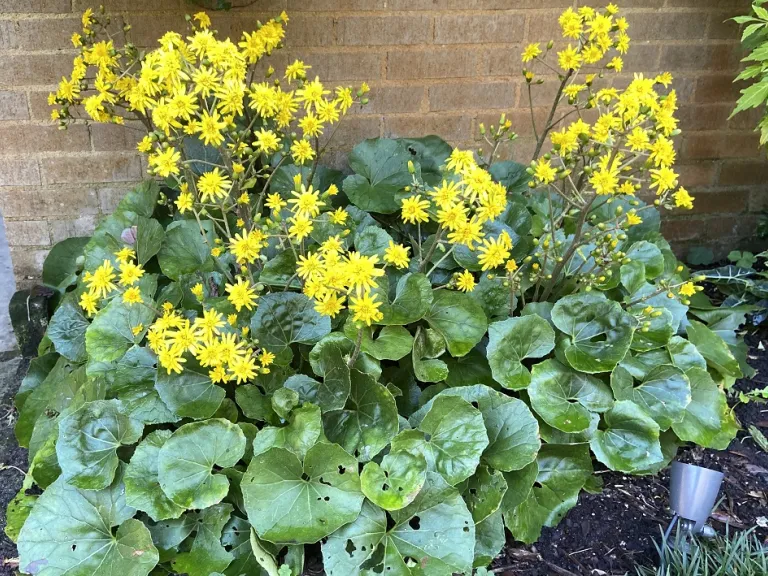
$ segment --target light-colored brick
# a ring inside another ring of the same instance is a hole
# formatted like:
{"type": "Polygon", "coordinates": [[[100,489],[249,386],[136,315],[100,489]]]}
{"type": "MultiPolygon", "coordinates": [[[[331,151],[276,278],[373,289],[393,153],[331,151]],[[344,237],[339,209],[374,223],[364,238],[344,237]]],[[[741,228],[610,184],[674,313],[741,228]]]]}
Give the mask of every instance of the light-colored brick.
{"type": "Polygon", "coordinates": [[[514,105],[516,98],[516,87],[512,84],[506,82],[498,83],[478,83],[474,82],[465,84],[448,84],[432,86],[429,90],[430,111],[453,110],[471,110],[509,108],[514,105]]]}
{"type": "Polygon", "coordinates": [[[46,18],[22,19],[14,21],[1,21],[4,25],[0,25],[0,45],[5,49],[36,50],[58,50],[72,48],[70,39],[72,34],[80,31],[82,27],[78,17],[59,19],[46,18]]]}
{"type": "Polygon", "coordinates": [[[388,84],[383,86],[374,86],[369,94],[369,103],[364,106],[354,106],[349,113],[358,114],[392,114],[418,112],[425,105],[426,87],[419,85],[396,85],[388,84]]]}
{"type": "Polygon", "coordinates": [[[518,13],[499,14],[489,13],[476,15],[454,14],[437,16],[435,20],[435,43],[441,44],[492,43],[517,43],[522,41],[525,28],[525,16],[518,13]]]}
{"type": "Polygon", "coordinates": [[[44,158],[40,160],[44,183],[48,185],[53,184],[134,181],[141,178],[140,162],[137,155],[124,155],[100,154],[87,157],[77,156],[67,156],[48,158],[44,158]]]}
{"type": "Polygon", "coordinates": [[[39,185],[41,181],[37,159],[19,159],[5,158],[0,161],[0,186],[12,186],[39,185]]]}
{"type": "Polygon", "coordinates": [[[21,221],[7,220],[5,224],[7,238],[10,246],[46,246],[50,245],[50,235],[48,227],[48,222],[44,220],[31,220],[21,221]]]}
{"type": "Polygon", "coordinates": [[[29,112],[26,93],[22,92],[6,91],[0,91],[0,120],[27,120],[29,117],[29,112]]]}
{"type": "Polygon", "coordinates": [[[475,76],[478,56],[478,52],[465,49],[448,49],[439,48],[426,50],[390,51],[387,55],[387,78],[392,80],[443,78],[459,78],[475,76]]]}
{"type": "Polygon", "coordinates": [[[71,0],[0,0],[0,13],[67,13],[71,11],[71,0]]]}
{"type": "Polygon", "coordinates": [[[441,114],[437,115],[427,114],[429,115],[407,116],[394,115],[385,117],[383,130],[384,136],[393,138],[404,137],[421,137],[431,134],[435,134],[454,144],[470,139],[471,125],[471,117],[467,115],[453,115],[441,114]]]}
{"type": "Polygon", "coordinates": [[[10,250],[12,265],[13,263],[14,274],[18,282],[22,282],[26,279],[32,279],[39,278],[42,270],[43,264],[48,253],[48,249],[31,249],[27,247],[12,247],[10,250]]]}
{"type": "Polygon", "coordinates": [[[74,187],[58,186],[48,188],[37,186],[18,188],[0,188],[0,211],[5,217],[23,219],[36,219],[49,216],[76,216],[86,214],[99,214],[99,200],[96,188],[92,186],[87,187],[81,186],[74,187]]]}
{"type": "Polygon", "coordinates": [[[431,17],[423,15],[414,16],[358,16],[340,17],[336,23],[338,44],[350,46],[361,45],[368,46],[385,45],[428,44],[431,30],[431,17]]]}
{"type": "Polygon", "coordinates": [[[71,71],[73,55],[67,54],[30,54],[22,55],[9,53],[0,58],[0,86],[12,86],[17,87],[35,85],[49,85],[57,83],[62,76],[68,75],[71,71]]]}
{"type": "Polygon", "coordinates": [[[0,125],[0,154],[31,154],[37,152],[64,151],[71,152],[91,150],[87,126],[82,125],[73,125],[64,130],[60,130],[56,124],[44,125],[31,124],[21,125],[17,124],[9,125],[0,125]]]}
{"type": "Polygon", "coordinates": [[[90,236],[93,232],[97,223],[97,218],[94,216],[83,216],[75,219],[57,220],[51,220],[49,223],[51,234],[52,242],[56,243],[70,237],[81,236],[90,236]]]}

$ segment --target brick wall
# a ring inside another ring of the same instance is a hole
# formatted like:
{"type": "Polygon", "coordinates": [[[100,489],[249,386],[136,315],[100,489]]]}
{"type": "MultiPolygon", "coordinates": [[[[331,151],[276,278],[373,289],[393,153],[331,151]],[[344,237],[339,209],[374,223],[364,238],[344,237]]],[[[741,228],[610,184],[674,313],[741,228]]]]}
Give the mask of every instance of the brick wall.
{"type": "MultiPolygon", "coordinates": [[[[327,83],[368,80],[373,90],[369,107],[345,120],[336,137],[331,160],[339,165],[353,144],[366,137],[438,134],[456,145],[477,147],[477,125],[493,122],[506,110],[521,138],[510,154],[517,160],[529,161],[533,146],[526,100],[521,89],[519,53],[524,42],[545,41],[557,34],[556,16],[566,6],[583,4],[583,0],[259,0],[245,8],[212,15],[216,29],[235,35],[285,8],[291,16],[285,49],[273,57],[276,69],[293,57],[303,57],[327,83]]],[[[123,192],[142,177],[143,165],[133,150],[136,137],[120,127],[75,125],[63,133],[50,123],[46,94],[70,67],[69,35],[77,29],[80,11],[99,0],[0,0],[0,210],[5,220],[17,280],[38,276],[42,260],[52,243],[68,236],[90,234],[99,218],[113,209],[123,192]]],[[[727,120],[739,90],[732,83],[740,58],[737,27],[724,19],[748,10],[749,0],[628,0],[618,2],[629,19],[633,45],[618,84],[636,72],[673,71],[680,98],[680,115],[684,136],[680,140],[680,168],[683,182],[698,196],[694,213],[666,218],[665,231],[678,249],[694,244],[711,244],[721,253],[738,245],[749,247],[760,209],[768,208],[768,168],[752,129],[758,117],[751,113],[727,120]]],[[[183,28],[184,0],[101,0],[117,19],[132,23],[135,43],[147,45],[168,29],[183,28]]],[[[538,88],[542,105],[555,88],[551,85],[538,88]]]]}

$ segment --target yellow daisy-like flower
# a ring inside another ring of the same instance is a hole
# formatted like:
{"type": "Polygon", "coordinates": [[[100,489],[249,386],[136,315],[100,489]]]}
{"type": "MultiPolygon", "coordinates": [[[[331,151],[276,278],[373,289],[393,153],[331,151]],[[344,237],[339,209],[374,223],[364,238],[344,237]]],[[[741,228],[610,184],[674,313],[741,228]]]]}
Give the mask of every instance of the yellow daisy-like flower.
{"type": "Polygon", "coordinates": [[[200,120],[197,123],[197,127],[200,134],[200,138],[206,145],[217,146],[224,142],[224,136],[222,132],[227,126],[226,122],[222,120],[218,112],[214,110],[210,115],[205,109],[200,116],[200,120]]]}
{"type": "Polygon", "coordinates": [[[119,263],[125,263],[135,258],[136,256],[135,251],[128,247],[124,247],[114,254],[119,263]]]}
{"type": "Polygon", "coordinates": [[[427,222],[429,218],[427,211],[430,205],[428,201],[422,200],[420,195],[417,195],[401,200],[401,216],[403,221],[408,223],[415,224],[418,222],[427,222]]]}
{"type": "Polygon", "coordinates": [[[473,274],[467,270],[463,270],[461,273],[456,276],[456,286],[458,290],[465,292],[470,292],[474,290],[476,283],[473,274]]]}
{"type": "Polygon", "coordinates": [[[292,224],[289,228],[289,233],[295,240],[300,241],[309,236],[313,229],[313,225],[311,221],[307,216],[298,215],[288,221],[292,224]]]}
{"type": "Polygon", "coordinates": [[[393,265],[398,268],[408,268],[409,260],[408,252],[410,248],[406,247],[401,244],[396,244],[390,239],[388,248],[385,248],[384,261],[393,265]]]}
{"type": "Polygon", "coordinates": [[[173,174],[179,174],[179,163],[181,159],[180,153],[172,146],[162,151],[148,157],[148,161],[149,165],[158,176],[167,177],[173,174]]]}
{"type": "Polygon", "coordinates": [[[195,297],[199,300],[201,300],[204,296],[204,288],[202,284],[203,283],[198,283],[193,286],[190,290],[195,297]]]}
{"type": "Polygon", "coordinates": [[[334,291],[328,291],[323,297],[316,301],[314,308],[320,314],[334,318],[343,308],[343,304],[346,298],[344,295],[340,295],[334,291]]]}
{"type": "Polygon", "coordinates": [[[125,303],[130,305],[134,304],[138,304],[143,302],[140,291],[139,287],[135,286],[130,288],[129,288],[123,293],[122,300],[125,303]]]}
{"type": "Polygon", "coordinates": [[[558,63],[563,70],[575,70],[581,67],[582,58],[578,50],[569,44],[567,48],[559,52],[558,53],[558,63]]]}
{"type": "Polygon", "coordinates": [[[211,171],[207,172],[200,176],[197,183],[197,188],[200,193],[203,202],[211,201],[214,202],[218,199],[222,199],[226,197],[232,184],[231,180],[216,167],[211,171]]]}
{"type": "Polygon", "coordinates": [[[137,282],[144,275],[144,270],[139,266],[131,262],[127,261],[120,264],[120,279],[119,281],[122,286],[131,286],[137,282]]]}
{"type": "Polygon", "coordinates": [[[680,286],[679,291],[680,295],[687,297],[690,297],[696,294],[696,286],[691,282],[686,282],[680,286]]]}
{"type": "Polygon", "coordinates": [[[555,168],[551,166],[550,160],[538,160],[534,170],[534,175],[537,180],[542,183],[547,184],[554,182],[557,173],[555,168]]]}
{"type": "Polygon", "coordinates": [[[676,207],[680,208],[684,208],[689,210],[693,208],[693,202],[695,198],[691,196],[688,192],[684,187],[680,187],[673,195],[676,207]]]}
{"type": "Polygon", "coordinates": [[[131,328],[131,333],[132,331],[133,336],[138,336],[144,329],[144,327],[142,323],[140,323],[135,326],[131,328]]]}
{"type": "Polygon", "coordinates": [[[243,277],[239,277],[235,284],[225,284],[225,291],[229,294],[228,299],[233,305],[238,313],[243,307],[250,311],[254,306],[258,297],[252,285],[243,277]]]}
{"type": "Polygon", "coordinates": [[[96,293],[88,292],[83,292],[79,301],[80,306],[86,312],[88,316],[93,316],[98,311],[97,306],[99,301],[99,297],[96,293]]]}
{"type": "Polygon", "coordinates": [[[540,47],[540,43],[531,43],[525,47],[521,57],[523,62],[529,62],[539,56],[542,52],[540,47]]]}
{"type": "Polygon", "coordinates": [[[194,14],[193,18],[199,23],[200,27],[206,29],[211,26],[211,21],[209,16],[204,12],[201,11],[194,14]]]}
{"type": "Polygon", "coordinates": [[[362,322],[369,326],[374,322],[378,322],[383,318],[383,314],[379,310],[381,303],[376,301],[376,296],[371,296],[371,292],[365,292],[361,297],[351,297],[349,308],[353,315],[353,320],[357,322],[362,322]]]}
{"type": "Polygon", "coordinates": [[[278,150],[281,144],[280,139],[272,130],[267,130],[262,128],[255,133],[256,139],[253,146],[260,152],[266,154],[270,154],[278,150]]]}
{"type": "Polygon", "coordinates": [[[348,214],[344,209],[340,207],[334,211],[329,213],[330,220],[333,224],[340,225],[345,225],[348,215],[348,214]]]}
{"type": "Polygon", "coordinates": [[[665,192],[674,188],[677,182],[678,176],[671,168],[667,167],[660,167],[662,168],[650,170],[652,182],[650,186],[650,190],[656,188],[657,195],[661,195],[665,192]]]}
{"type": "Polygon", "coordinates": [[[312,185],[308,189],[302,184],[300,192],[292,192],[293,198],[288,200],[291,211],[300,216],[304,216],[310,218],[318,217],[321,208],[326,204],[319,199],[319,191],[314,191],[312,185]]]}
{"type": "Polygon", "coordinates": [[[268,195],[265,204],[272,212],[278,212],[284,207],[288,205],[282,198],[279,193],[273,193],[268,195]]]}
{"type": "Polygon", "coordinates": [[[636,210],[630,210],[627,214],[626,218],[626,222],[627,226],[633,226],[641,224],[643,221],[641,217],[637,215],[636,210]]]}
{"type": "Polygon", "coordinates": [[[109,260],[104,260],[102,265],[97,268],[95,272],[84,279],[89,288],[90,292],[103,298],[107,296],[116,286],[113,281],[116,277],[115,270],[109,260]]]}
{"type": "Polygon", "coordinates": [[[293,142],[291,146],[291,156],[296,163],[302,164],[314,158],[315,152],[310,142],[305,139],[300,139],[293,142]]]}
{"type": "Polygon", "coordinates": [[[299,60],[295,60],[295,61],[287,66],[285,72],[285,78],[290,81],[294,81],[298,79],[302,79],[306,78],[306,71],[312,67],[299,60]]]}
{"type": "Polygon", "coordinates": [[[479,253],[477,261],[481,264],[483,272],[495,268],[504,263],[510,256],[509,248],[507,246],[507,240],[500,237],[498,238],[489,238],[484,240],[482,245],[478,249],[479,253]]]}

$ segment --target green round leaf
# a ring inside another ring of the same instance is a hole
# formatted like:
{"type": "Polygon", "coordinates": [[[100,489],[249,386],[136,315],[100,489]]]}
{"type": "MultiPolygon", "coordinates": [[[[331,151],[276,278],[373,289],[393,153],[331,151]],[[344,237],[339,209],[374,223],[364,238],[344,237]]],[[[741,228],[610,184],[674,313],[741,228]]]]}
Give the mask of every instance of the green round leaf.
{"type": "Polygon", "coordinates": [[[400,450],[392,452],[384,456],[380,465],[372,461],[366,464],[361,475],[361,488],[364,495],[375,504],[386,510],[398,510],[408,505],[415,499],[425,482],[427,470],[427,464],[423,455],[400,450]]]}
{"type": "Polygon", "coordinates": [[[200,226],[193,220],[179,220],[168,225],[165,232],[165,238],[157,255],[158,260],[162,273],[173,280],[179,280],[180,276],[206,269],[212,269],[212,259],[210,255],[210,248],[200,230],[200,226]]]}
{"type": "Polygon", "coordinates": [[[233,467],[245,452],[245,435],[237,425],[222,419],[211,419],[183,425],[175,431],[160,449],[158,459],[158,479],[163,492],[175,503],[186,508],[206,508],[221,501],[229,492],[229,481],[223,474],[213,474],[214,465],[223,468],[233,467]]]}
{"type": "Polygon", "coordinates": [[[75,487],[90,490],[99,490],[107,487],[112,483],[118,464],[117,449],[122,445],[132,444],[138,441],[143,431],[143,424],[124,415],[119,400],[99,400],[92,402],[88,402],[59,422],[59,438],[55,448],[64,479],[75,487]]]}
{"type": "Polygon", "coordinates": [[[217,504],[201,511],[198,515],[196,526],[196,531],[189,550],[176,556],[171,563],[174,572],[191,576],[209,576],[213,573],[222,572],[229,566],[233,559],[233,554],[225,549],[221,542],[223,530],[229,519],[234,507],[229,504],[217,504]]]}
{"type": "Polygon", "coordinates": [[[506,542],[506,535],[501,508],[484,520],[475,526],[476,539],[474,552],[475,556],[473,564],[474,568],[483,568],[488,566],[500,553],[506,542]]]}
{"type": "Polygon", "coordinates": [[[157,521],[178,518],[186,509],[174,503],[161,489],[158,478],[158,463],[160,450],[172,434],[170,430],[158,430],[148,434],[137,447],[125,471],[124,479],[126,491],[126,503],[131,506],[148,514],[153,520],[157,521]]]}
{"type": "MultiPolygon", "coordinates": [[[[270,421],[274,418],[277,418],[272,409],[270,399],[260,390],[258,386],[245,384],[237,387],[235,391],[235,396],[236,402],[245,416],[247,418],[261,422],[266,421],[270,421]]],[[[225,392],[221,390],[222,397],[225,392]]]]}
{"type": "Polygon", "coordinates": [[[477,468],[482,454],[489,442],[482,414],[468,402],[456,396],[440,395],[435,398],[429,410],[418,425],[418,430],[407,430],[397,435],[392,441],[392,450],[406,450],[423,453],[431,470],[439,472],[450,485],[454,485],[470,477],[477,468]]]}
{"type": "MultiPolygon", "coordinates": [[[[402,326],[384,326],[378,333],[375,339],[373,337],[375,327],[362,327],[363,334],[361,350],[365,353],[378,360],[399,360],[411,352],[413,344],[413,337],[407,329],[402,326]]],[[[353,342],[357,336],[357,329],[354,322],[348,319],[344,327],[344,334],[353,342]]]]}
{"type": "Polygon", "coordinates": [[[685,372],[691,387],[691,401],[684,410],[682,421],[671,424],[673,431],[681,440],[693,442],[701,446],[718,450],[726,449],[735,436],[738,428],[732,413],[729,409],[725,393],[720,389],[706,370],[699,368],[692,368],[685,372]]]}
{"type": "Polygon", "coordinates": [[[705,359],[708,365],[724,376],[736,378],[742,377],[742,373],[738,361],[733,354],[724,340],[704,324],[694,320],[690,320],[686,329],[689,341],[696,346],[699,352],[705,359]]]}
{"type": "Polygon", "coordinates": [[[290,413],[299,403],[299,393],[287,387],[285,387],[277,390],[273,393],[271,402],[273,410],[283,419],[287,419],[290,413]]]}
{"type": "Polygon", "coordinates": [[[556,327],[568,336],[564,352],[569,364],[581,372],[594,373],[611,371],[625,356],[632,341],[635,322],[634,318],[623,310],[617,302],[607,300],[604,296],[592,293],[570,295],[560,299],[555,305],[552,311],[552,320],[556,327]]]}
{"type": "Polygon", "coordinates": [[[484,336],[488,327],[487,320],[482,308],[477,302],[467,295],[462,293],[448,290],[434,291],[432,305],[425,318],[432,328],[442,335],[452,356],[459,357],[466,355],[484,336]]]}
{"type": "Polygon", "coordinates": [[[155,315],[151,308],[140,304],[129,304],[123,303],[121,297],[115,297],[106,307],[98,312],[85,332],[85,345],[90,361],[109,362],[120,359],[132,346],[141,342],[148,327],[154,319],[155,315]],[[142,326],[143,330],[135,335],[133,329],[142,326]]]}
{"type": "MultiPolygon", "coordinates": [[[[448,375],[448,369],[446,363],[441,360],[433,358],[429,353],[430,344],[427,335],[427,330],[417,329],[417,334],[413,344],[412,355],[412,362],[414,374],[417,380],[423,382],[440,382],[446,379],[448,375]]],[[[433,330],[428,331],[435,333],[433,330]]]]}
{"type": "Polygon", "coordinates": [[[442,167],[452,152],[452,148],[449,144],[439,137],[434,135],[431,135],[419,138],[405,138],[397,140],[404,144],[411,156],[411,159],[419,165],[422,178],[428,184],[434,186],[438,185],[442,179],[442,167]]]}
{"type": "Polygon", "coordinates": [[[56,351],[66,358],[75,362],[83,362],[87,360],[85,336],[86,330],[90,324],[83,314],[80,308],[74,301],[73,296],[65,297],[51,319],[46,334],[53,344],[56,351]]]}
{"type": "Polygon", "coordinates": [[[620,366],[616,367],[611,376],[611,386],[617,400],[631,400],[646,411],[657,423],[661,430],[667,430],[673,423],[680,422],[683,418],[686,408],[691,400],[691,388],[687,377],[680,369],[669,365],[662,365],[651,370],[643,379],[639,386],[635,386],[634,379],[628,371],[620,366]]]}
{"type": "Polygon", "coordinates": [[[214,414],[221,404],[225,396],[225,390],[213,383],[209,376],[209,370],[201,367],[194,362],[187,362],[181,374],[173,373],[168,373],[166,369],[158,367],[155,385],[161,399],[173,413],[180,417],[199,419],[209,418],[214,414]]]}
{"type": "Polygon", "coordinates": [[[152,218],[147,218],[139,216],[137,222],[137,230],[135,247],[138,265],[144,266],[150,259],[158,253],[162,245],[165,235],[165,233],[160,222],[152,218]]]}
{"type": "Polygon", "coordinates": [[[30,485],[23,485],[16,495],[8,504],[6,508],[6,524],[4,530],[5,534],[12,542],[16,543],[21,530],[39,497],[38,495],[29,495],[25,493],[31,485],[31,482],[24,482],[30,485]]]}
{"type": "Polygon", "coordinates": [[[580,432],[589,428],[596,414],[609,410],[613,403],[613,397],[610,388],[596,377],[580,373],[565,366],[554,359],[550,359],[533,366],[532,381],[528,391],[532,407],[548,424],[564,432],[571,433],[580,432]]]}
{"type": "Polygon", "coordinates": [[[382,260],[389,245],[393,240],[389,233],[377,226],[370,226],[357,231],[354,237],[354,244],[357,251],[361,254],[367,256],[377,256],[382,260]]]}
{"type": "Polygon", "coordinates": [[[336,444],[319,443],[309,449],[303,462],[293,453],[282,448],[274,447],[263,453],[254,456],[242,481],[241,487],[249,520],[261,539],[273,542],[314,543],[357,518],[364,499],[361,492],[357,461],[336,444]]]}
{"type": "Polygon", "coordinates": [[[389,276],[384,276],[378,280],[378,287],[373,291],[382,304],[379,309],[384,317],[376,324],[385,325],[405,325],[413,323],[421,319],[428,311],[433,301],[433,293],[431,283],[424,273],[410,273],[401,277],[396,286],[394,300],[390,301],[389,296],[389,276]]]}
{"type": "Polygon", "coordinates": [[[476,524],[481,522],[497,511],[500,507],[508,487],[502,472],[481,465],[472,477],[467,480],[462,486],[462,494],[466,504],[471,513],[476,524]]]}
{"type": "Polygon", "coordinates": [[[663,459],[659,439],[659,425],[636,404],[630,401],[617,401],[611,409],[604,416],[606,428],[598,431],[590,442],[590,446],[597,459],[611,469],[629,473],[649,467],[663,459]]]}
{"type": "Polygon", "coordinates": [[[323,431],[320,407],[313,405],[307,404],[293,411],[290,423],[286,426],[280,428],[268,426],[261,429],[256,436],[253,442],[253,449],[255,455],[265,452],[273,447],[288,449],[302,459],[310,448],[315,445],[320,438],[323,431]]]}
{"type": "Polygon", "coordinates": [[[693,344],[679,336],[673,336],[669,341],[667,345],[667,349],[671,358],[671,363],[686,372],[692,368],[699,368],[705,371],[707,365],[706,361],[693,344]]]}
{"type": "Polygon", "coordinates": [[[395,194],[411,183],[411,178],[407,164],[411,157],[404,145],[395,140],[377,138],[366,140],[356,145],[349,157],[349,166],[356,173],[349,176],[343,181],[343,190],[353,204],[365,211],[391,214],[399,209],[399,204],[395,199],[395,194]]]}
{"type": "Polygon", "coordinates": [[[555,342],[555,335],[554,331],[546,320],[535,314],[520,317],[512,318],[491,324],[488,329],[489,339],[487,350],[487,357],[495,380],[507,388],[515,390],[526,388],[530,382],[530,372],[522,363],[523,359],[544,357],[553,350],[555,342]]]}
{"type": "Polygon", "coordinates": [[[293,343],[314,344],[331,331],[330,320],[327,316],[323,316],[316,312],[312,301],[303,294],[289,292],[270,293],[261,298],[256,312],[251,321],[251,328],[254,338],[258,339],[261,346],[276,354],[281,352],[293,343]]]}
{"type": "Polygon", "coordinates": [[[84,248],[90,239],[89,237],[72,237],[59,242],[53,246],[44,261],[42,271],[42,280],[44,284],[58,289],[62,291],[76,283],[79,266],[76,261],[83,255],[84,248]]]}
{"type": "Polygon", "coordinates": [[[323,417],[325,432],[329,440],[339,444],[348,452],[363,462],[370,460],[386,446],[398,431],[398,416],[396,404],[393,396],[385,386],[375,381],[372,377],[353,369],[351,373],[351,390],[344,409],[326,412],[323,417]]]}
{"type": "MultiPolygon", "coordinates": [[[[352,348],[353,344],[342,335],[334,333],[326,337],[314,347],[310,353],[310,363],[315,374],[322,377],[322,381],[318,383],[312,402],[317,404],[325,412],[342,409],[347,401],[351,387],[351,381],[350,370],[347,364],[347,347],[352,348]]],[[[362,371],[360,366],[366,361],[359,357],[355,364],[355,368],[362,371]]]]}
{"type": "Polygon", "coordinates": [[[61,478],[52,484],[40,497],[20,533],[18,546],[20,571],[28,574],[102,576],[107,568],[109,574],[119,574],[123,576],[147,576],[157,564],[159,557],[148,530],[140,521],[130,519],[136,511],[125,504],[121,473],[118,473],[113,484],[103,491],[78,490],[61,478]]]}
{"type": "Polygon", "coordinates": [[[504,472],[504,478],[507,484],[507,489],[502,500],[501,510],[506,514],[510,513],[525,500],[526,500],[537,478],[539,469],[537,461],[535,460],[522,469],[510,472],[504,472]]]}
{"type": "Polygon", "coordinates": [[[661,275],[664,271],[664,258],[660,249],[655,245],[647,241],[635,242],[626,252],[626,256],[633,262],[643,263],[645,271],[644,276],[650,281],[661,275]]]}
{"type": "Polygon", "coordinates": [[[353,574],[387,574],[407,576],[422,570],[425,575],[446,575],[456,573],[470,573],[473,559],[475,529],[472,517],[456,489],[447,485],[440,475],[428,472],[427,481],[416,499],[408,506],[391,514],[395,525],[388,531],[386,513],[369,502],[365,503],[357,520],[332,534],[322,546],[324,566],[328,576],[345,576],[353,574]]]}
{"type": "MultiPolygon", "coordinates": [[[[634,333],[631,345],[631,349],[637,351],[646,351],[660,348],[666,345],[674,334],[674,329],[673,325],[674,319],[672,313],[668,310],[662,309],[660,315],[649,320],[650,324],[646,331],[638,329],[634,333]]],[[[641,311],[644,306],[638,306],[630,309],[630,312],[635,313],[641,311]]]]}

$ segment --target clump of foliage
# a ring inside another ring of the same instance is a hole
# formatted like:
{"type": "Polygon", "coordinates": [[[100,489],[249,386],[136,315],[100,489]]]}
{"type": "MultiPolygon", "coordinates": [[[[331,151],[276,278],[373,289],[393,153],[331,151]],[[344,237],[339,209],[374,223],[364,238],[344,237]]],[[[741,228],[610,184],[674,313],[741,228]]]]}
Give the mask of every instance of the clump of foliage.
{"type": "Polygon", "coordinates": [[[139,123],[148,133],[138,146],[165,187],[149,181],[128,195],[89,239],[67,240],[45,261],[44,280],[59,291],[59,306],[18,396],[17,438],[31,450],[25,489],[36,483],[44,491],[39,497],[22,491],[10,507],[8,529],[18,540],[21,571],[36,574],[120,572],[126,576],[145,576],[157,567],[191,576],[301,573],[305,545],[319,542],[327,574],[453,575],[487,565],[505,543],[505,527],[518,541],[531,542],[575,505],[581,490],[600,490],[593,464],[634,474],[653,474],[668,463],[683,441],[724,449],[738,429],[723,392],[742,374],[743,356],[729,323],[729,311],[689,316],[692,301],[707,301],[659,232],[659,209],[690,208],[693,199],[677,182],[674,147],[676,98],[669,75],[635,78],[625,89],[599,88],[606,69],[620,71],[629,42],[627,22],[612,4],[603,10],[569,9],[559,19],[568,44],[550,64],[552,46],[529,45],[523,55],[531,94],[539,83],[534,67],[559,67],[559,91],[546,125],[537,127],[538,149],[529,167],[496,158],[502,144],[514,138],[508,120],[482,130],[491,149],[487,156],[453,148],[437,137],[367,140],[353,148],[347,176],[318,162],[342,114],[366,102],[367,87],[328,89],[298,60],[279,73],[263,63],[281,44],[285,14],[235,41],[217,39],[204,13],[190,19],[188,36],[169,32],[150,53],[97,37],[105,17],[86,12],[74,70],[51,98],[63,127],[82,109],[96,122],[139,123]],[[648,205],[636,195],[650,192],[648,205]]]}
{"type": "MultiPolygon", "coordinates": [[[[733,112],[732,116],[746,110],[764,107],[768,101],[768,45],[768,10],[763,6],[767,0],[754,0],[750,14],[733,18],[735,22],[744,25],[741,40],[744,47],[749,53],[742,61],[747,64],[743,71],[737,76],[736,81],[747,81],[751,84],[741,91],[741,95],[733,112]]],[[[764,115],[756,129],[760,134],[760,142],[762,146],[768,143],[768,115],[764,115]]]]}

